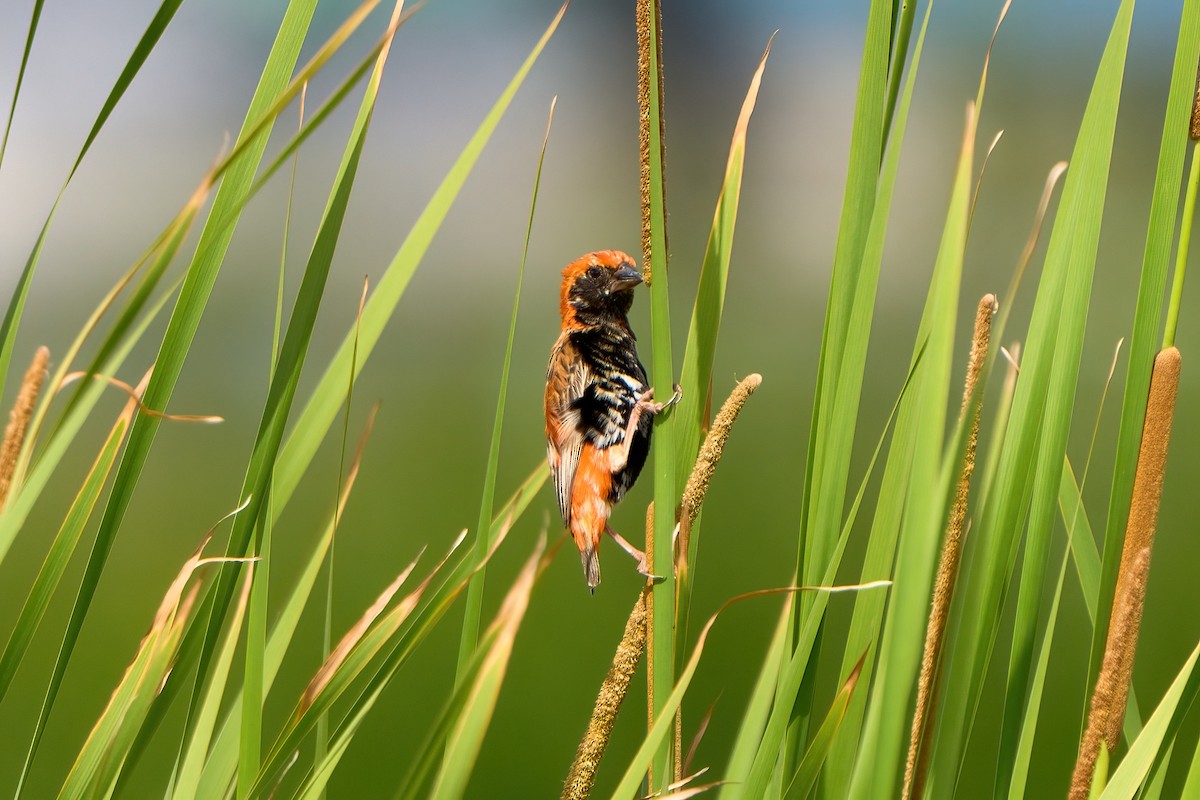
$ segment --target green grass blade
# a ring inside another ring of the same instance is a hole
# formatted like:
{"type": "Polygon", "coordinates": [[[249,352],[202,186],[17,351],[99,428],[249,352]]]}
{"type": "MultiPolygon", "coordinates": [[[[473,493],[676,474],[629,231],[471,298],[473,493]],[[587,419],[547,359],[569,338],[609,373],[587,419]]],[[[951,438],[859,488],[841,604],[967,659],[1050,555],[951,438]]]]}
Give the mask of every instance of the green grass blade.
{"type": "Polygon", "coordinates": [[[723,311],[743,176],[748,126],[755,107],[774,35],[772,35],[754,72],[735,125],[722,184],[707,241],[681,369],[680,384],[684,392],[674,412],[679,418],[676,434],[679,465],[683,466],[678,475],[677,493],[681,495],[688,476],[687,471],[694,462],[708,426],[713,364],[723,311]]]}
{"type": "MultiPolygon", "coordinates": [[[[361,371],[398,304],[412,276],[432,241],[458,193],[504,113],[562,18],[565,6],[558,13],[472,137],[421,214],[379,281],[362,314],[356,371],[361,371]]],[[[300,415],[278,458],[275,492],[282,505],[290,497],[337,414],[344,396],[344,383],[354,347],[354,332],[350,330],[300,415]]]]}
{"type": "MultiPolygon", "coordinates": [[[[763,730],[744,727],[741,733],[752,737],[755,746],[753,758],[745,772],[727,774],[728,785],[722,789],[722,798],[765,798],[766,787],[773,781],[781,780],[783,773],[775,769],[792,718],[794,703],[805,675],[827,603],[827,593],[816,593],[811,613],[805,617],[804,624],[795,638],[790,652],[785,652],[773,698],[775,702],[763,730]]],[[[829,568],[819,585],[829,585],[833,582],[870,479],[898,410],[912,385],[923,355],[923,347],[917,355],[881,435],[839,536],[829,568]]]]}
{"type": "Polygon", "coordinates": [[[136,408],[136,402],[131,399],[118,418],[80,489],[76,495],[35,579],[25,603],[0,658],[0,701],[5,696],[73,554],[106,482],[136,408]]]}
{"type": "Polygon", "coordinates": [[[879,657],[850,787],[850,797],[882,797],[895,795],[901,771],[880,766],[904,764],[904,749],[910,726],[910,693],[918,678],[940,535],[931,535],[932,531],[944,532],[951,492],[965,446],[953,449],[944,464],[943,443],[955,339],[956,312],[968,229],[978,111],[972,102],[967,108],[961,146],[945,223],[918,337],[926,343],[923,365],[911,396],[917,423],[910,456],[910,483],[902,515],[893,589],[879,647],[879,657]]]}
{"type": "MultiPolygon", "coordinates": [[[[1081,125],[1047,252],[1008,426],[993,486],[973,531],[976,544],[960,581],[963,611],[949,652],[930,781],[951,789],[956,783],[1000,617],[999,613],[1015,563],[1022,529],[1031,496],[1035,496],[1030,519],[1032,536],[1026,548],[1028,570],[1022,573],[1024,599],[1019,598],[1019,624],[1010,661],[1005,737],[1011,749],[1026,696],[1037,610],[1030,602],[1043,583],[1048,532],[1053,520],[1080,355],[1122,77],[1132,3],[1126,0],[1117,14],[1081,125]]],[[[1012,764],[1004,764],[1000,772],[1009,773],[1012,764]]]]}
{"type": "Polygon", "coordinates": [[[431,795],[436,800],[449,800],[461,797],[465,792],[485,735],[490,724],[513,649],[516,633],[528,608],[533,587],[538,574],[545,543],[541,538],[532,555],[512,585],[493,626],[495,630],[488,638],[491,644],[486,651],[481,651],[480,665],[473,679],[459,686],[468,692],[463,708],[446,741],[445,755],[431,795]]]}
{"type": "MultiPolygon", "coordinates": [[[[748,125],[755,106],[774,35],[772,35],[753,75],[734,129],[725,172],[706,246],[682,364],[680,380],[682,398],[673,412],[679,416],[676,440],[678,469],[676,495],[681,496],[709,425],[713,364],[725,297],[742,181],[748,125]]],[[[701,518],[691,521],[688,551],[685,555],[688,569],[677,571],[676,614],[676,671],[681,668],[690,615],[692,586],[698,549],[701,518]]]]}
{"type": "MultiPolygon", "coordinates": [[[[1004,795],[1028,698],[1030,674],[1042,602],[1051,535],[1055,521],[1063,459],[1070,430],[1105,197],[1134,2],[1128,0],[1121,5],[1097,73],[1063,191],[1063,202],[1049,242],[1044,270],[1062,274],[1062,295],[1037,298],[1025,362],[1027,370],[1050,369],[1045,397],[1031,412],[1040,417],[1033,488],[1009,662],[1008,683],[998,772],[1000,793],[1004,795]],[[1048,335],[1040,351],[1035,335],[1038,313],[1036,305],[1043,305],[1048,335]]],[[[1020,410],[1020,384],[1015,402],[1020,410]]]]}
{"type": "Polygon", "coordinates": [[[1044,691],[1050,653],[1059,616],[1060,603],[1066,572],[1067,563],[1071,558],[1071,553],[1065,553],[1060,569],[1046,623],[1039,645],[1030,685],[1030,693],[1014,755],[1012,769],[1007,781],[1007,795],[1012,800],[1019,800],[1026,796],[1028,778],[1044,691]]]}
{"type": "MultiPolygon", "coordinates": [[[[893,436],[883,474],[860,578],[863,582],[891,577],[904,504],[911,473],[911,453],[916,445],[919,417],[915,398],[910,393],[898,406],[893,436]]],[[[901,102],[895,117],[891,143],[881,172],[880,197],[868,238],[866,256],[873,264],[881,261],[886,231],[908,116],[933,2],[926,9],[901,102]]],[[[832,795],[845,794],[848,789],[868,693],[864,691],[853,694],[846,716],[835,739],[834,748],[827,760],[826,780],[832,795]]],[[[858,654],[878,643],[885,599],[874,592],[854,597],[854,610],[843,651],[840,680],[847,680],[858,654]]],[[[869,657],[863,668],[863,683],[869,686],[874,672],[874,657],[869,657]]],[[[910,370],[921,356],[925,341],[919,336],[910,361],[910,370]]],[[[920,375],[914,375],[914,381],[921,381],[920,375]]]]}
{"type": "Polygon", "coordinates": [[[832,747],[838,730],[844,718],[852,695],[859,682],[862,667],[869,653],[864,651],[857,666],[836,696],[823,722],[816,732],[793,777],[785,795],[786,800],[803,800],[810,796],[817,783],[822,767],[832,747]]]}
{"type": "Polygon", "coordinates": [[[34,0],[29,28],[26,37],[21,60],[14,86],[13,94],[3,136],[0,140],[0,166],[2,166],[4,156],[14,117],[30,54],[36,34],[41,14],[44,4],[44,0],[34,0]]]}
{"type": "MultiPolygon", "coordinates": [[[[731,750],[727,767],[727,775],[747,775],[760,745],[762,735],[768,720],[786,650],[794,595],[788,595],[768,648],[745,710],[731,750]]],[[[736,784],[727,782],[722,785],[719,795],[720,800],[728,800],[736,796],[741,790],[736,784]]]]}
{"type": "MultiPolygon", "coordinates": [[[[167,795],[175,800],[193,800],[198,796],[197,789],[220,708],[221,701],[231,669],[247,606],[247,598],[244,592],[235,609],[215,656],[205,694],[196,717],[191,726],[189,745],[182,759],[174,785],[167,795]]],[[[244,584],[246,590],[251,590],[251,583],[248,579],[244,584]]]]}
{"type": "MultiPolygon", "coordinates": [[[[63,640],[26,760],[25,774],[34,757],[50,712],[117,531],[123,518],[160,421],[157,417],[139,415],[132,426],[125,452],[120,462],[113,486],[63,640]]],[[[164,409],[182,369],[182,365],[233,230],[230,226],[210,235],[205,228],[198,250],[214,235],[219,243],[203,261],[194,261],[189,270],[160,348],[155,370],[142,402],[152,409],[164,409]]],[[[289,5],[246,118],[256,120],[260,112],[287,83],[287,76],[293,70],[316,0],[294,0],[289,5]]],[[[257,139],[230,168],[216,196],[210,221],[225,206],[234,202],[248,187],[266,144],[267,133],[265,129],[257,139]]]]}
{"type": "Polygon", "coordinates": [[[1200,645],[1196,646],[1170,686],[1143,729],[1109,779],[1101,796],[1102,800],[1132,800],[1148,776],[1165,755],[1173,742],[1185,715],[1200,692],[1200,672],[1194,669],[1200,654],[1200,645]]]}
{"type": "MultiPolygon", "coordinates": [[[[507,393],[520,299],[544,161],[553,121],[555,98],[551,103],[545,132],[538,158],[527,225],[514,294],[490,444],[488,454],[473,557],[481,565],[492,543],[485,534],[489,532],[494,510],[494,497],[507,393]]],[[[456,671],[456,683],[462,683],[463,674],[474,653],[478,638],[486,570],[481,568],[471,579],[468,587],[456,671]]]]}
{"type": "MultiPolygon", "coordinates": [[[[860,318],[873,304],[878,269],[864,259],[878,195],[883,146],[883,119],[886,100],[892,4],[889,0],[873,0],[869,9],[850,145],[850,157],[821,345],[803,490],[801,544],[798,554],[798,573],[804,583],[824,573],[832,541],[839,529],[849,470],[849,449],[844,443],[852,441],[856,422],[861,378],[869,329],[855,328],[850,320],[857,305],[860,318]],[[838,393],[843,380],[847,385],[848,395],[838,393]]],[[[808,598],[797,601],[797,629],[808,598]]],[[[886,221],[886,214],[880,216],[880,224],[886,221]]]]}
{"type": "MultiPolygon", "coordinates": [[[[236,523],[230,541],[230,554],[240,554],[247,546],[252,547],[254,525],[260,525],[263,533],[270,530],[270,514],[262,514],[263,500],[269,495],[271,478],[315,321],[340,234],[392,41],[390,35],[377,57],[333,183],[273,373],[262,423],[242,496],[260,497],[258,508],[249,508],[240,531],[236,523]]],[[[266,634],[267,571],[263,571],[252,595],[248,630],[242,710],[242,729],[238,776],[238,797],[247,795],[259,772],[261,751],[264,657],[266,634]]],[[[205,675],[207,658],[224,615],[230,583],[217,584],[215,609],[200,660],[200,675],[205,675]]],[[[397,2],[390,24],[392,33],[398,24],[403,3],[397,2]]]]}
{"type": "Polygon", "coordinates": [[[1102,660],[1125,527],[1128,515],[1154,356],[1159,350],[1163,300],[1178,213],[1178,201],[1182,180],[1189,118],[1195,96],[1196,66],[1200,56],[1200,1],[1184,0],[1165,115],[1129,350],[1129,356],[1105,530],[1097,623],[1094,628],[1086,692],[1093,686],[1102,660]]]}
{"type": "MultiPolygon", "coordinates": [[[[183,0],[164,0],[139,41],[103,105],[68,175],[53,204],[15,288],[0,327],[0,396],[3,392],[12,352],[30,285],[51,225],[62,197],[73,176],[114,109],[156,45],[183,0]]],[[[3,139],[0,143],[0,162],[2,162],[21,84],[43,4],[42,0],[36,0],[10,112],[3,139]]]]}

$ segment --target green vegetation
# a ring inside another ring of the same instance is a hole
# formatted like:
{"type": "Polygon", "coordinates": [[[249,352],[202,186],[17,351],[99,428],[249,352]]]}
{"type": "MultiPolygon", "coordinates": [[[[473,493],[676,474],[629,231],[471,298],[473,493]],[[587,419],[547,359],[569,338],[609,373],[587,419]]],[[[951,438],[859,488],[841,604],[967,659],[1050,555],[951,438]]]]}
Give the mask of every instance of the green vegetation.
{"type": "MultiPolygon", "coordinates": [[[[631,623],[597,703],[580,756],[563,797],[683,798],[709,791],[724,799],[963,797],[965,780],[999,798],[1031,795],[1118,798],[1200,795],[1200,753],[1188,715],[1200,689],[1200,645],[1177,664],[1167,692],[1140,696],[1131,687],[1179,373],[1177,338],[1200,159],[1187,140],[1200,50],[1200,0],[1184,0],[1157,161],[1111,474],[1068,456],[1072,430],[1091,430],[1094,449],[1102,427],[1079,410],[1080,375],[1126,67],[1135,0],[1115,8],[1056,205],[1052,197],[1064,165],[1052,167],[1027,246],[997,298],[964,296],[967,253],[988,154],[980,133],[990,52],[964,116],[923,310],[882,431],[862,423],[872,334],[885,324],[878,298],[913,102],[935,3],[869,2],[826,310],[819,351],[798,501],[777,500],[800,526],[789,534],[791,581],[726,599],[712,615],[695,608],[704,502],[738,418],[765,379],[748,363],[734,391],[714,372],[756,105],[770,72],[771,37],[747,84],[699,265],[671,263],[668,236],[670,127],[666,124],[662,10],[656,0],[639,0],[628,21],[637,34],[643,260],[650,325],[642,347],[660,400],[677,380],[683,401],[656,418],[646,547],[655,581],[637,600],[631,623]],[[719,679],[749,692],[720,753],[696,749],[714,711],[690,692],[728,612],[777,619],[768,642],[719,679]],[[1070,679],[1090,718],[1078,720],[1080,760],[1033,768],[1056,637],[1067,627],[1085,628],[1092,647],[1070,679]],[[601,761],[640,657],[649,675],[644,732],[601,761]],[[695,288],[682,351],[667,276],[695,266],[695,288]],[[1001,349],[1013,306],[1030,310],[1019,348],[1001,349]],[[1102,523],[1083,504],[1087,483],[1110,486],[1102,523]],[[1153,378],[1169,383],[1170,404],[1146,406],[1153,378]],[[973,342],[958,316],[962,308],[978,308],[973,342]],[[1017,292],[1032,261],[1037,285],[1017,292]],[[1077,581],[1083,609],[1066,602],[1077,581]],[[1155,372],[1160,350],[1175,366],[1155,372]],[[1045,221],[1045,257],[1034,262],[1045,221]],[[1035,772],[1061,783],[1034,786],[1035,772]],[[969,357],[965,391],[955,387],[969,357]]],[[[38,712],[7,734],[24,765],[0,785],[22,797],[49,740],[69,735],[51,724],[142,480],[160,428],[221,421],[167,412],[246,207],[292,163],[267,389],[247,451],[236,507],[197,540],[157,606],[135,610],[149,628],[78,746],[72,767],[53,782],[61,798],[134,796],[150,785],[169,798],[324,797],[349,750],[379,730],[368,725],[388,689],[426,692],[400,670],[431,658],[450,680],[415,748],[390,754],[385,765],[396,797],[506,796],[478,768],[520,659],[522,622],[554,598],[537,586],[566,541],[552,518],[537,537],[508,535],[520,523],[537,528],[547,476],[539,445],[503,436],[524,282],[552,129],[528,165],[533,191],[518,266],[505,344],[476,398],[491,425],[476,525],[435,558],[420,554],[348,622],[337,613],[334,551],[362,475],[379,404],[356,433],[359,379],[468,177],[568,10],[554,15],[386,264],[374,264],[352,323],[327,356],[318,321],[337,254],[354,213],[354,190],[390,58],[415,11],[366,0],[323,42],[312,41],[316,0],[289,0],[238,136],[82,325],[70,349],[21,364],[27,298],[75,175],[171,24],[183,0],[163,0],[101,107],[15,283],[0,333],[0,386],[17,400],[0,452],[0,566],[32,536],[34,510],[61,518],[35,572],[4,585],[16,618],[0,651],[0,703],[11,702],[35,641],[57,642],[53,663],[38,679],[38,712]],[[310,137],[351,97],[359,100],[300,276],[289,282],[287,250],[296,166],[310,137]],[[330,505],[305,542],[279,527],[301,488],[324,480],[330,505]],[[315,665],[300,645],[306,608],[320,616],[325,644],[315,665]],[[291,134],[273,134],[317,84],[325,94],[291,134]],[[505,452],[528,456],[520,484],[506,485],[505,452]],[[498,552],[514,552],[521,566],[507,582],[494,576],[498,552]],[[80,432],[91,419],[109,432],[94,455],[80,432]],[[127,397],[114,423],[96,409],[115,390],[127,397]],[[70,454],[91,464],[81,481],[67,466],[70,454]],[[328,477],[326,440],[337,450],[335,480],[328,477]],[[285,583],[276,577],[280,562],[299,567],[285,583]],[[300,690],[280,675],[301,672],[300,690]],[[54,490],[73,481],[65,504],[54,490]],[[135,387],[117,376],[145,373],[135,387]],[[74,596],[58,615],[53,599],[74,596]]],[[[36,0],[0,151],[2,168],[42,11],[36,0]]],[[[604,664],[593,674],[554,675],[596,691],[604,664]]],[[[709,524],[705,537],[754,535],[709,524]]],[[[430,486],[461,477],[428,473],[430,486]]]]}

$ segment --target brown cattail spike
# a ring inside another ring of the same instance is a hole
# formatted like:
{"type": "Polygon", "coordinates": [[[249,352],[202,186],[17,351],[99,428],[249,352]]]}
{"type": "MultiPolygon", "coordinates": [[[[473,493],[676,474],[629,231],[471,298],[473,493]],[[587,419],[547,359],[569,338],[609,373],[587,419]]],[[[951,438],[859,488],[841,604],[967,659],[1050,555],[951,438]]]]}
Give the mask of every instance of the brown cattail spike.
{"type": "Polygon", "coordinates": [[[750,395],[761,385],[762,375],[755,373],[748,376],[737,385],[720,409],[701,447],[683,494],[683,512],[692,520],[698,514],[717,464],[721,457],[733,425],[750,395]]]}
{"type": "Polygon", "coordinates": [[[935,581],[933,600],[925,640],[902,796],[906,798],[921,796],[930,752],[927,740],[934,716],[938,665],[960,561],[970,482],[974,470],[981,404],[977,391],[990,344],[991,320],[999,308],[995,296],[989,293],[978,303],[960,418],[969,420],[968,438],[960,469],[954,502],[947,525],[935,581]]]}
{"type": "Polygon", "coordinates": [[[4,433],[3,441],[0,445],[0,507],[5,502],[11,487],[17,462],[25,439],[27,428],[47,373],[49,350],[44,346],[38,348],[31,364],[24,376],[18,396],[10,413],[10,419],[4,433]]]}
{"type": "Polygon", "coordinates": [[[646,647],[647,598],[651,592],[646,587],[641,593],[628,619],[622,639],[615,653],[610,669],[603,682],[585,735],[578,748],[561,796],[563,800],[582,800],[588,797],[593,787],[596,769],[605,750],[619,709],[627,693],[631,679],[646,647]]]}
{"type": "MultiPolygon", "coordinates": [[[[636,28],[638,51],[638,95],[639,117],[640,173],[640,188],[642,219],[641,231],[643,260],[643,275],[646,285],[652,285],[651,232],[651,106],[652,102],[651,81],[655,82],[658,100],[659,138],[659,162],[663,163],[665,122],[662,112],[662,96],[663,86],[661,32],[661,8],[657,0],[636,0],[636,28]],[[651,56],[653,44],[653,63],[651,56]]],[[[663,230],[663,240],[665,245],[667,233],[663,230]]]]}
{"type": "Polygon", "coordinates": [[[1097,757],[1102,742],[1112,753],[1120,739],[1141,619],[1162,490],[1166,459],[1181,368],[1181,357],[1178,348],[1168,346],[1155,357],[1128,519],[1104,655],[1089,709],[1088,719],[1074,771],[1069,797],[1073,800],[1084,800],[1088,796],[1097,757]]]}
{"type": "Polygon", "coordinates": [[[1196,93],[1193,106],[1189,129],[1189,136],[1192,141],[1200,141],[1200,71],[1198,71],[1196,93]]]}

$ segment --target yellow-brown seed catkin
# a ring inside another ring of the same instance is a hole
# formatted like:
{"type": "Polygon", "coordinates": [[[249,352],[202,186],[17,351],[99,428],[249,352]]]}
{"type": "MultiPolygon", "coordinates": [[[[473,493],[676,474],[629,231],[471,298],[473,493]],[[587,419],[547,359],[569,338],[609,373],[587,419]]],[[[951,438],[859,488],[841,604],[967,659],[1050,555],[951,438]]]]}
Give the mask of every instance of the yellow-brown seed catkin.
{"type": "Polygon", "coordinates": [[[1198,71],[1196,93],[1193,106],[1192,114],[1190,119],[1189,134],[1190,139],[1194,141],[1200,141],[1200,71],[1198,71]]]}
{"type": "Polygon", "coordinates": [[[27,428],[47,373],[49,350],[44,346],[38,348],[30,365],[24,376],[18,396],[10,413],[10,418],[5,430],[2,444],[0,444],[0,507],[4,503],[10,490],[18,458],[25,439],[27,428]]]}
{"type": "Polygon", "coordinates": [[[720,459],[732,428],[747,399],[761,385],[762,375],[754,373],[739,382],[720,409],[704,440],[684,490],[682,505],[682,511],[693,520],[699,512],[716,466],[720,459]]]}
{"type": "Polygon", "coordinates": [[[642,590],[628,619],[623,636],[616,650],[610,669],[603,682],[585,735],[581,741],[571,767],[561,796],[563,800],[582,800],[588,797],[593,787],[596,769],[605,750],[619,709],[627,693],[630,682],[645,649],[647,627],[647,598],[651,593],[648,587],[642,590]]]}
{"type": "Polygon", "coordinates": [[[962,538],[971,478],[974,471],[981,405],[981,401],[975,394],[989,348],[992,317],[998,309],[995,295],[987,294],[978,303],[960,417],[965,419],[970,413],[968,439],[960,468],[956,492],[941,551],[935,582],[932,606],[926,632],[918,689],[905,772],[902,798],[921,797],[930,750],[926,744],[936,708],[936,688],[939,660],[961,558],[962,538]]]}
{"type": "MultiPolygon", "coordinates": [[[[651,79],[656,82],[658,101],[660,159],[665,174],[665,120],[662,112],[663,98],[661,22],[661,9],[658,0],[636,0],[636,25],[638,61],[639,150],[640,154],[640,187],[642,222],[641,228],[644,281],[648,286],[652,284],[651,233],[651,180],[650,159],[651,137],[651,79]],[[651,50],[652,39],[655,44],[655,57],[657,69],[652,77],[651,50]],[[652,37],[652,25],[657,36],[652,37]]],[[[664,247],[667,241],[665,229],[663,235],[664,247]]]]}
{"type": "Polygon", "coordinates": [[[1166,459],[1181,368],[1181,357],[1178,348],[1168,347],[1155,357],[1131,501],[1104,655],[1089,709],[1088,719],[1072,778],[1069,799],[1081,800],[1087,799],[1101,741],[1111,753],[1119,743],[1135,655],[1162,490],[1166,459]]]}

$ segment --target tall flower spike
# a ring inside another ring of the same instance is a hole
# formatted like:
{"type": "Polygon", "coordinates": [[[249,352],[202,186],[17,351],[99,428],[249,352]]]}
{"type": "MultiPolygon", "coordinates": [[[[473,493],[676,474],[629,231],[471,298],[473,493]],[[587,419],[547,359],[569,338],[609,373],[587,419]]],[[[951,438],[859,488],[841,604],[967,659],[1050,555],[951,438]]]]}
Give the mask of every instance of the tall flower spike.
{"type": "Polygon", "coordinates": [[[981,402],[976,395],[990,343],[991,321],[998,308],[995,296],[987,293],[978,304],[960,415],[965,418],[970,414],[968,438],[959,473],[959,478],[942,548],[934,588],[933,602],[927,627],[905,773],[902,798],[921,797],[929,756],[928,735],[934,718],[939,660],[961,558],[963,534],[971,479],[974,470],[981,402]]]}
{"type": "Polygon", "coordinates": [[[1178,348],[1168,346],[1155,357],[1133,488],[1131,504],[1113,602],[1113,611],[1100,670],[1089,708],[1088,719],[1071,782],[1069,800],[1084,800],[1088,797],[1101,741],[1112,753],[1120,739],[1142,615],[1152,547],[1154,539],[1181,367],[1181,357],[1178,348]]]}
{"type": "Polygon", "coordinates": [[[25,374],[0,446],[0,507],[5,502],[9,493],[14,475],[17,461],[23,445],[29,422],[47,374],[49,351],[45,346],[38,348],[31,364],[25,374]]]}

